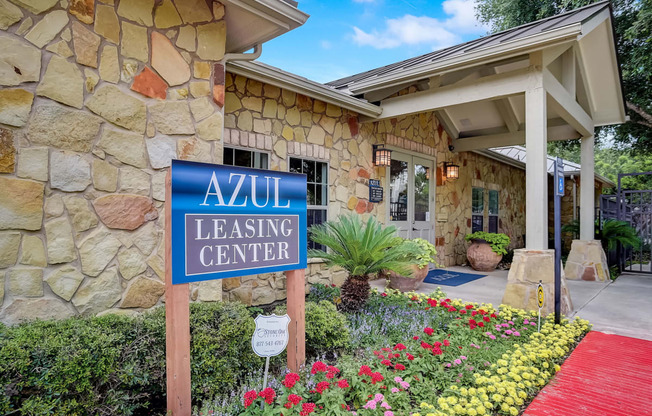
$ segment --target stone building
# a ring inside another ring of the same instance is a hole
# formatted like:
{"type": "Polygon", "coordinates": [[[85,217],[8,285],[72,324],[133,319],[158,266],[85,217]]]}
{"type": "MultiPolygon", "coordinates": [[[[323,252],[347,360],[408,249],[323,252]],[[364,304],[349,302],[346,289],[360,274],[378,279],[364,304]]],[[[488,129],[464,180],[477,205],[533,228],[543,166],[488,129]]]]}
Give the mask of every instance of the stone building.
{"type": "MultiPolygon", "coordinates": [[[[171,158],[305,173],[308,177],[309,223],[319,223],[353,211],[398,226],[403,236],[427,238],[438,246],[440,264],[453,265],[466,262],[464,235],[475,229],[504,232],[512,237],[512,248],[547,249],[547,212],[525,208],[531,180],[545,180],[545,141],[591,136],[587,126],[621,121],[614,71],[590,72],[596,56],[577,53],[589,43],[611,39],[609,10],[602,4],[570,16],[568,25],[556,21],[533,37],[522,37],[509,51],[499,44],[478,54],[449,51],[451,58],[432,56],[430,67],[402,63],[391,80],[370,72],[323,85],[254,61],[265,41],[302,25],[308,17],[290,0],[240,2],[201,0],[0,0],[0,320],[9,324],[29,319],[117,312],[132,313],[161,304],[164,291],[164,180],[171,158]],[[548,125],[523,110],[531,79],[553,76],[548,125]],[[528,166],[490,148],[527,142],[528,166]],[[572,102],[559,90],[560,78],[567,89],[567,60],[579,61],[572,102]],[[374,166],[375,144],[393,150],[391,167],[374,166]],[[379,180],[385,196],[381,202],[369,201],[369,179],[379,180]],[[459,167],[458,179],[447,178],[444,168],[451,163],[459,167]],[[597,35],[578,38],[577,27],[584,25],[597,35]],[[484,122],[473,117],[485,112],[484,122]]],[[[278,273],[204,282],[192,285],[191,298],[200,301],[237,300],[257,306],[285,298],[285,275],[278,273]]],[[[346,274],[310,262],[306,283],[342,283],[346,274]]],[[[592,160],[582,164],[582,177],[593,178],[592,160]]],[[[579,199],[592,206],[593,189],[579,199]]]]}

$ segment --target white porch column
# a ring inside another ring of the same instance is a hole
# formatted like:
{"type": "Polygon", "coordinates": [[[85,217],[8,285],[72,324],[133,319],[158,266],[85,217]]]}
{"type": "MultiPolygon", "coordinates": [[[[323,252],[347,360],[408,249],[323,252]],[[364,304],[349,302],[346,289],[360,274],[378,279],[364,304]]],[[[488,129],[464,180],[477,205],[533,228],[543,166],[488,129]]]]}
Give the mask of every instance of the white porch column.
{"type": "Polygon", "coordinates": [[[595,214],[594,167],[595,163],[594,154],[594,135],[581,138],[581,160],[580,183],[580,240],[586,241],[595,240],[594,230],[595,214]]]}
{"type": "Polygon", "coordinates": [[[543,86],[542,72],[532,74],[532,85],[526,90],[525,95],[526,167],[526,248],[532,250],[542,250],[548,248],[548,193],[547,170],[547,129],[546,92],[543,86]]]}

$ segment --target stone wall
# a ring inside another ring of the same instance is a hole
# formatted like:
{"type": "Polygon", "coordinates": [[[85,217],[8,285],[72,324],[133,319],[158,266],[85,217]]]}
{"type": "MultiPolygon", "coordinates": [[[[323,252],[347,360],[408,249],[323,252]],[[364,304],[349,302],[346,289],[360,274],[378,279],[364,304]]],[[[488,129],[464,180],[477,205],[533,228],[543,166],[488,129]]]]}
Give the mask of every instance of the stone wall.
{"type": "MultiPolygon", "coordinates": [[[[164,291],[163,232],[163,210],[165,170],[173,158],[207,161],[221,161],[224,87],[224,67],[218,62],[223,58],[225,43],[224,7],[220,3],[202,0],[125,1],[61,0],[0,0],[0,235],[0,320],[13,323],[27,317],[47,318],[96,313],[111,309],[128,312],[159,304],[164,291]]],[[[221,300],[221,281],[195,285],[192,299],[221,300]]]]}

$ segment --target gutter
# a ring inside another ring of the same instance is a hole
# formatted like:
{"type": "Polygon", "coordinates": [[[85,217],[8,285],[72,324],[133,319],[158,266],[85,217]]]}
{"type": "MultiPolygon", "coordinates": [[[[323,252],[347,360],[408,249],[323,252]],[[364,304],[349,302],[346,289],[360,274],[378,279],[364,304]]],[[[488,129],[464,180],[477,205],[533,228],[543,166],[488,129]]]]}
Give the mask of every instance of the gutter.
{"type": "Polygon", "coordinates": [[[410,68],[402,71],[398,74],[394,73],[359,82],[349,88],[352,94],[356,95],[396,85],[412,82],[463,67],[501,58],[520,55],[529,50],[550,46],[573,39],[582,33],[581,23],[576,23],[564,27],[502,43],[497,46],[488,46],[484,48],[479,48],[469,53],[463,53],[457,56],[410,68]]]}
{"type": "Polygon", "coordinates": [[[324,85],[259,62],[231,61],[227,63],[226,70],[231,73],[253,79],[317,99],[355,112],[362,115],[374,118],[378,117],[382,113],[382,108],[362,100],[355,98],[324,85]]]}

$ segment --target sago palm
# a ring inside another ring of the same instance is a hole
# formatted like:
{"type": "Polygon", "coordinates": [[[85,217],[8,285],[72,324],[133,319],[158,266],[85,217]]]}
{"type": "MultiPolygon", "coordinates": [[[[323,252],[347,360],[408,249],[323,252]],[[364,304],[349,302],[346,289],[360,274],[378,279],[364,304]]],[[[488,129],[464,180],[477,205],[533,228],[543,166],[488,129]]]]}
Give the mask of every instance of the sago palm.
{"type": "Polygon", "coordinates": [[[603,222],[600,232],[600,237],[604,248],[610,251],[616,248],[619,242],[623,248],[639,248],[641,244],[641,240],[636,229],[627,222],[613,219],[609,219],[603,222]]]}
{"type": "Polygon", "coordinates": [[[368,281],[371,276],[384,270],[392,270],[405,275],[410,273],[408,264],[405,260],[405,254],[410,247],[397,241],[396,230],[394,226],[384,227],[373,216],[364,224],[358,215],[340,216],[338,220],[314,226],[310,230],[310,237],[314,242],[328,247],[329,251],[309,250],[308,254],[309,258],[320,258],[325,260],[328,267],[339,266],[348,272],[347,278],[341,288],[341,300],[340,309],[347,311],[359,310],[365,303],[369,295],[370,287],[368,281]]]}

